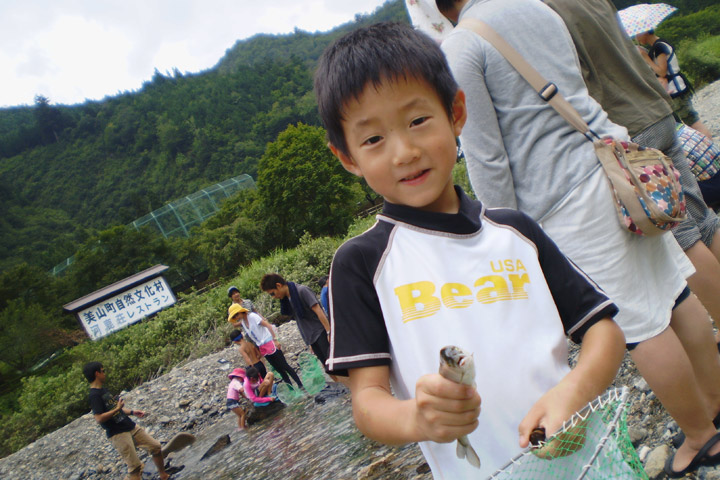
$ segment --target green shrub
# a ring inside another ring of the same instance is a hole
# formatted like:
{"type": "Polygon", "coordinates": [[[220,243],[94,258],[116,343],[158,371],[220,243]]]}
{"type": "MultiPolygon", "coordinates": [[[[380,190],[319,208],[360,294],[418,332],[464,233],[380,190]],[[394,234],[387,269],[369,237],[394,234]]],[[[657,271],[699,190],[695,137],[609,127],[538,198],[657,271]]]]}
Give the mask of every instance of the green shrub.
{"type": "Polygon", "coordinates": [[[705,84],[712,82],[720,78],[720,35],[716,35],[699,41],[686,41],[682,42],[678,51],[678,56],[682,71],[692,80],[695,88],[699,88],[705,84]]]}
{"type": "Polygon", "coordinates": [[[708,35],[720,35],[720,5],[712,5],[700,11],[686,15],[680,16],[677,13],[661,23],[656,30],[657,35],[675,45],[684,39],[694,39],[701,38],[708,35]]]}

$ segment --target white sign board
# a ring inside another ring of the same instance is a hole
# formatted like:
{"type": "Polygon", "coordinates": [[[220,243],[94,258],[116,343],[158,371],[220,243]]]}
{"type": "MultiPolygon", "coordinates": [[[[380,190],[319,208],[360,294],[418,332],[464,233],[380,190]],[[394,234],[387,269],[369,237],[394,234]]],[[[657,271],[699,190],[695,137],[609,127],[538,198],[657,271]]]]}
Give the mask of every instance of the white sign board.
{"type": "Polygon", "coordinates": [[[91,339],[96,340],[116,331],[120,330],[148,316],[176,303],[176,299],[164,277],[160,276],[104,300],[77,313],[78,317],[91,339]]]}

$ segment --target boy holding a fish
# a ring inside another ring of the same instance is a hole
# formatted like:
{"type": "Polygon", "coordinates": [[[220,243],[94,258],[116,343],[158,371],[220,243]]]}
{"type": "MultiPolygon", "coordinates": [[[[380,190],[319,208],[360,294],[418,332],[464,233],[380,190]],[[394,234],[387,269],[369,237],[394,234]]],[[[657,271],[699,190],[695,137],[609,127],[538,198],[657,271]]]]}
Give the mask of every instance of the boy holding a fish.
{"type": "Polygon", "coordinates": [[[464,93],[458,89],[440,49],[430,38],[402,24],[382,23],[354,31],[339,39],[324,52],[314,80],[321,117],[328,132],[329,147],[349,172],[362,177],[386,201],[374,227],[340,247],[333,260],[330,277],[331,347],[327,364],[330,371],[349,374],[355,422],[365,435],[390,445],[418,442],[436,478],[465,478],[492,473],[528,444],[531,432],[539,426],[553,434],[571,414],[603,392],[614,378],[625,350],[624,336],[612,318],[618,309],[584,273],[567,260],[537,224],[522,212],[506,209],[486,209],[453,185],[452,171],[460,151],[456,142],[467,116],[464,93]],[[467,378],[438,374],[438,351],[450,344],[473,353],[476,387],[467,378]],[[482,463],[480,473],[470,462],[456,458],[454,440],[466,437],[482,463]],[[567,337],[583,345],[576,367],[571,370],[568,366],[567,337]]]}

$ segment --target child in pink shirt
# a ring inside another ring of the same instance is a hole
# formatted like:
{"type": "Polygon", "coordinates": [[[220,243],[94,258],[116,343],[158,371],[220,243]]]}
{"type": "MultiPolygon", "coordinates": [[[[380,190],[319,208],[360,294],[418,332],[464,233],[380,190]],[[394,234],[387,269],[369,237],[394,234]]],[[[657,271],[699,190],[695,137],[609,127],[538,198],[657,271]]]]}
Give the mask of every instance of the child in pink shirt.
{"type": "Polygon", "coordinates": [[[243,383],[244,392],[246,397],[256,406],[264,406],[276,400],[276,397],[273,396],[274,378],[272,373],[268,372],[264,379],[260,375],[256,368],[250,366],[246,372],[246,376],[243,383]]]}
{"type": "Polygon", "coordinates": [[[226,402],[227,408],[237,415],[238,419],[238,430],[244,429],[246,425],[246,408],[243,407],[243,403],[247,403],[247,398],[246,398],[243,390],[243,386],[246,379],[246,373],[244,369],[240,368],[236,368],[227,376],[231,379],[227,392],[227,398],[226,402]]]}

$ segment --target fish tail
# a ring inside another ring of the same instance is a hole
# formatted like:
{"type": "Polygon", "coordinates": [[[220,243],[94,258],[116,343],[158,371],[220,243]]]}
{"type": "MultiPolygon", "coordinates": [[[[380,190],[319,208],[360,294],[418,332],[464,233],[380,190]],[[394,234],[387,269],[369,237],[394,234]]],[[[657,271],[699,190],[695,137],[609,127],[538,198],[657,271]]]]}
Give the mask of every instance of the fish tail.
{"type": "Polygon", "coordinates": [[[465,458],[471,465],[477,468],[480,468],[481,464],[479,457],[470,443],[466,435],[462,437],[458,438],[457,442],[456,453],[457,457],[461,459],[465,458]]]}

